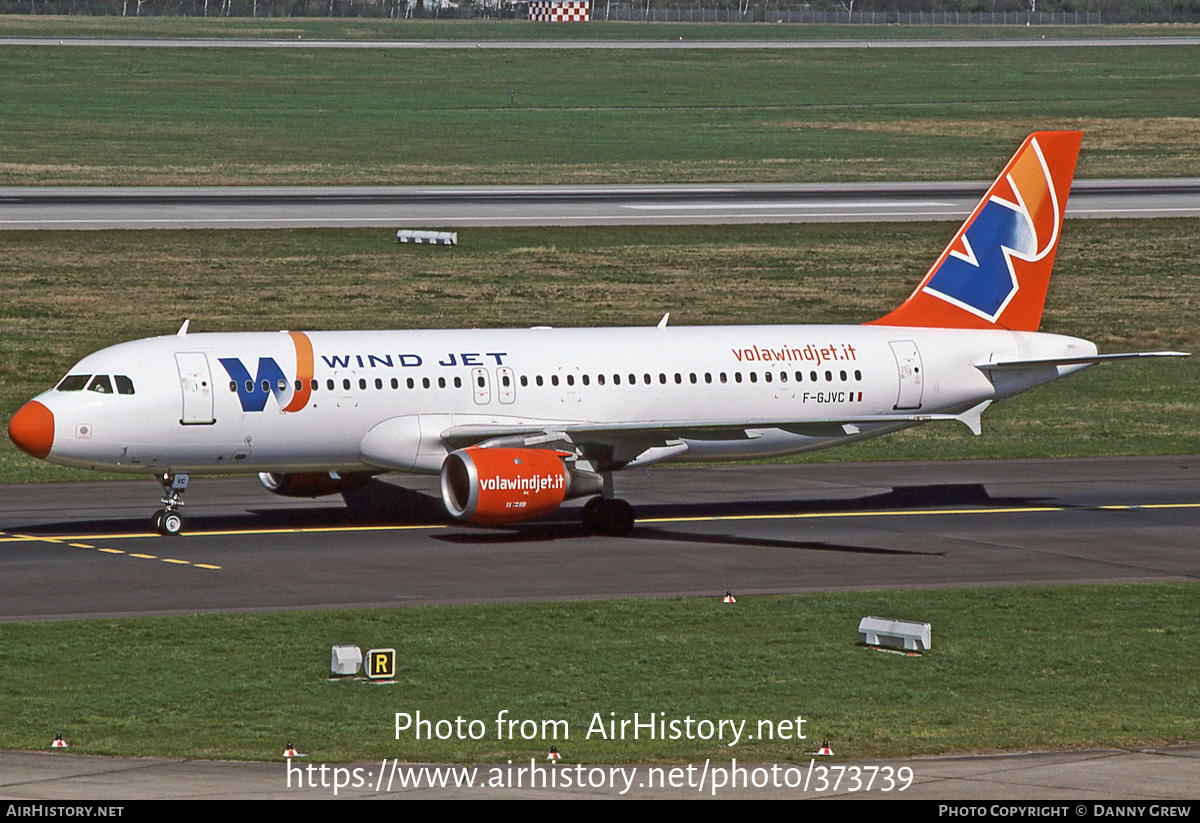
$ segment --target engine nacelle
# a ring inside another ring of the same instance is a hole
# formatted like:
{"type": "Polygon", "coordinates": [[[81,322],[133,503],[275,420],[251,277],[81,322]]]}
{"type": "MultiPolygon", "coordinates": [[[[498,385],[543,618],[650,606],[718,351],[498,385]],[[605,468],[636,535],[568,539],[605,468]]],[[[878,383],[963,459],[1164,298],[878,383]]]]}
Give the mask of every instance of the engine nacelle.
{"type": "Polygon", "coordinates": [[[373,475],[368,472],[358,472],[341,474],[331,472],[277,473],[261,472],[259,476],[260,483],[269,491],[275,494],[288,497],[303,497],[312,498],[339,493],[366,485],[373,475]]]}
{"type": "Polygon", "coordinates": [[[603,484],[599,474],[577,470],[567,464],[563,454],[552,450],[474,447],[450,453],[441,470],[442,500],[449,514],[457,520],[479,524],[501,524],[529,519],[555,511],[565,500],[600,493],[603,484]]]}

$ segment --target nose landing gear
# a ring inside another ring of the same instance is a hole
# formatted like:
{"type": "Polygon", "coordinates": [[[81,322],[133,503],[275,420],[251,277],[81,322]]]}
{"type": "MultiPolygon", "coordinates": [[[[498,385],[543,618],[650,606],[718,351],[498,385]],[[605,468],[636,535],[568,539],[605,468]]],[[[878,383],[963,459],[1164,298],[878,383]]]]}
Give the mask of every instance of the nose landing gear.
{"type": "Polygon", "coordinates": [[[182,531],[184,522],[182,517],[178,510],[183,504],[181,497],[188,486],[189,478],[187,474],[173,474],[165,473],[159,479],[163,487],[163,496],[160,501],[165,507],[153,515],[152,524],[155,531],[162,535],[177,535],[182,531]]]}

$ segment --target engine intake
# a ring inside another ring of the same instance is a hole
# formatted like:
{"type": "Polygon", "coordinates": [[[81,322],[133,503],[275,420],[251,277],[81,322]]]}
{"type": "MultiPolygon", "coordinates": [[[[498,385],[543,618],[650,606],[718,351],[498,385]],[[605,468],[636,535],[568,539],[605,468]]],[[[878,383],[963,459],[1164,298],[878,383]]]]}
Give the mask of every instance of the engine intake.
{"type": "Polygon", "coordinates": [[[602,490],[602,479],[598,474],[579,470],[568,464],[562,453],[551,450],[473,447],[452,452],[444,461],[441,472],[442,500],[449,514],[457,520],[479,524],[499,524],[522,521],[553,512],[566,500],[598,493],[602,490]]]}

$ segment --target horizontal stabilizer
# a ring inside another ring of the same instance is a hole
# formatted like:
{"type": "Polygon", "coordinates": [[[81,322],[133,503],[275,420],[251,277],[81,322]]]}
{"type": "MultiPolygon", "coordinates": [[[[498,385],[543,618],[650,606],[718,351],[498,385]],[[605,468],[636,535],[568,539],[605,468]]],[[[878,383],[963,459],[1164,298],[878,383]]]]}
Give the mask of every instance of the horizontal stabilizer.
{"type": "Polygon", "coordinates": [[[1092,365],[1106,362],[1146,358],[1169,357],[1189,357],[1190,353],[1167,351],[1155,352],[1119,353],[1076,357],[1009,361],[977,364],[976,367],[982,371],[1015,371],[1043,367],[1085,365],[1092,365]]]}

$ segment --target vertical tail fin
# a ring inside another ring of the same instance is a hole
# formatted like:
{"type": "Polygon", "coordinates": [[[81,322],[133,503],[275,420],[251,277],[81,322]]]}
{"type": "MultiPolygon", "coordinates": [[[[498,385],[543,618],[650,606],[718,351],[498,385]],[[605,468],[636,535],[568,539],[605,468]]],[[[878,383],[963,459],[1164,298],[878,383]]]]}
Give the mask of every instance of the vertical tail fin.
{"type": "Polygon", "coordinates": [[[1082,132],[1039,132],[1029,135],[909,298],[897,309],[868,325],[956,328],[996,328],[1036,331],[1039,327],[1067,199],[1082,138],[1082,132]]]}

